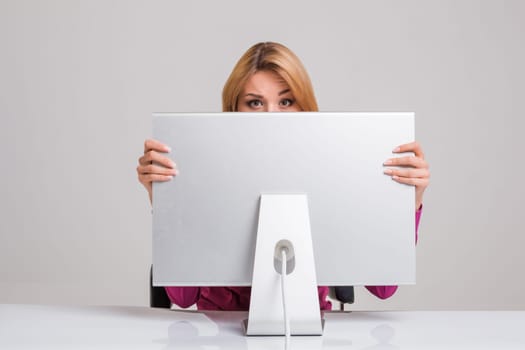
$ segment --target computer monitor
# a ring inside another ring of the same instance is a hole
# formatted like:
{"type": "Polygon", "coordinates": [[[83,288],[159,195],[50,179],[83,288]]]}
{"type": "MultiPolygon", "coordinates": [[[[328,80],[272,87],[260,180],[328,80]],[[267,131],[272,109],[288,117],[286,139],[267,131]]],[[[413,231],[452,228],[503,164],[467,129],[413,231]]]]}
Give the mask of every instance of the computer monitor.
{"type": "Polygon", "coordinates": [[[414,113],[345,113],[311,112],[285,113],[237,113],[154,113],[153,118],[153,137],[171,147],[170,157],[175,161],[180,172],[172,181],[153,184],[153,284],[160,286],[248,286],[252,284],[261,194],[304,194],[307,199],[317,283],[321,286],[415,284],[414,207],[415,199],[413,186],[399,184],[383,173],[385,160],[400,155],[391,153],[394,147],[414,140],[414,113]]]}

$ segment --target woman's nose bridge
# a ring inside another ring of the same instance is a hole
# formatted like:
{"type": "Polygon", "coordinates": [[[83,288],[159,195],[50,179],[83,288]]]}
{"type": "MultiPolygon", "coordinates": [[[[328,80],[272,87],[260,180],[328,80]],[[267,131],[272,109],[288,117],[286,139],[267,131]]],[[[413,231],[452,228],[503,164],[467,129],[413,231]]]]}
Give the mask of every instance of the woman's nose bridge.
{"type": "Polygon", "coordinates": [[[280,111],[280,107],[278,103],[268,103],[266,112],[278,112],[280,111]]]}

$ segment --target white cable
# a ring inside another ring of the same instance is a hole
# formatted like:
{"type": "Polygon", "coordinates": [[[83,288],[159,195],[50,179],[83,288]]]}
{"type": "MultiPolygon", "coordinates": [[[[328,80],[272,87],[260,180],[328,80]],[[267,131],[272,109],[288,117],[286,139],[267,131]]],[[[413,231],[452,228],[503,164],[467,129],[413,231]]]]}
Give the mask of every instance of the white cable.
{"type": "Polygon", "coordinates": [[[283,309],[285,325],[285,331],[286,341],[288,341],[290,336],[290,322],[287,311],[286,299],[285,284],[286,275],[287,267],[287,262],[286,249],[281,249],[282,263],[281,282],[283,309]]]}

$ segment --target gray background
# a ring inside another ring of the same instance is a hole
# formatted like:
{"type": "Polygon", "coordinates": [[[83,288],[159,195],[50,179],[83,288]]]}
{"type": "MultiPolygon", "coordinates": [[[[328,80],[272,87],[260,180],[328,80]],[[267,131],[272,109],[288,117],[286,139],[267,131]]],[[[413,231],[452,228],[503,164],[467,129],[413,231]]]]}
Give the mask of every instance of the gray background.
{"type": "Polygon", "coordinates": [[[525,192],[521,179],[524,170],[522,160],[524,120],[525,3],[521,1],[257,1],[0,1],[0,147],[2,151],[0,191],[0,303],[47,303],[148,305],[148,273],[151,260],[151,214],[146,192],[137,181],[135,169],[145,139],[151,135],[151,111],[219,111],[221,87],[239,56],[255,42],[269,40],[285,43],[301,57],[313,80],[321,111],[416,111],[416,134],[431,165],[432,179],[425,197],[417,255],[417,286],[403,286],[391,300],[380,301],[358,287],[354,309],[525,309],[524,239],[521,213],[525,192]]]}

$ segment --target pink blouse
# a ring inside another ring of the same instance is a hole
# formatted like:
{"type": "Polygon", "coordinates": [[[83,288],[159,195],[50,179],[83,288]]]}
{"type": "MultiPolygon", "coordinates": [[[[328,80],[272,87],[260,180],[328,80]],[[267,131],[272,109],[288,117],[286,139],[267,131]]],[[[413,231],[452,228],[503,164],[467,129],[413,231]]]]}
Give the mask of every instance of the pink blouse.
{"type": "MultiPolygon", "coordinates": [[[[199,310],[219,310],[242,311],[248,310],[251,291],[251,287],[164,287],[171,302],[183,308],[186,308],[196,303],[199,310]]],[[[394,294],[397,290],[398,286],[366,286],[366,289],[379,298],[384,299],[388,298],[394,294]]],[[[328,287],[318,287],[318,291],[320,306],[321,310],[331,310],[331,302],[327,300],[329,290],[328,287]]],[[[417,244],[419,223],[422,211],[422,205],[416,212],[416,226],[415,239],[417,244]]]]}

